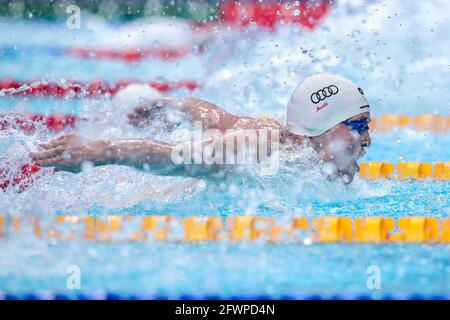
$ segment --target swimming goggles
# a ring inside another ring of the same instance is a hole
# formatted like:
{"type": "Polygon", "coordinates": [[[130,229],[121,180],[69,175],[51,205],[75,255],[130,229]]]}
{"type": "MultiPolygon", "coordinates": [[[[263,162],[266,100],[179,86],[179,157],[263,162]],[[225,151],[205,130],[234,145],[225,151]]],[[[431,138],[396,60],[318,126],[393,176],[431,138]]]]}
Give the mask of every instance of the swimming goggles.
{"type": "Polygon", "coordinates": [[[363,135],[365,133],[369,130],[369,124],[370,120],[368,118],[367,120],[357,121],[347,121],[341,122],[345,125],[351,128],[351,130],[358,132],[359,135],[363,135]]]}

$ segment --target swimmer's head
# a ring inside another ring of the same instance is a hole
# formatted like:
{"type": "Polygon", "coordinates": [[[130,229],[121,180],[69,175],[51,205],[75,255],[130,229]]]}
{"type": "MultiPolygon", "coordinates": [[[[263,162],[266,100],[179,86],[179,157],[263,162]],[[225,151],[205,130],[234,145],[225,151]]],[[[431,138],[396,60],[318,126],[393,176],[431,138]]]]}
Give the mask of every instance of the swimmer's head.
{"type": "Polygon", "coordinates": [[[161,93],[147,84],[141,83],[137,83],[135,84],[131,84],[121,89],[114,97],[112,101],[115,108],[123,109],[127,111],[131,108],[149,101],[164,97],[161,93]]]}
{"type": "Polygon", "coordinates": [[[287,112],[287,128],[293,134],[307,137],[315,150],[319,153],[324,161],[334,163],[336,171],[351,178],[359,169],[355,161],[365,154],[364,148],[370,147],[371,141],[368,129],[368,123],[370,119],[370,107],[362,89],[349,80],[333,74],[325,73],[319,73],[308,77],[296,88],[289,102],[287,112]]]}

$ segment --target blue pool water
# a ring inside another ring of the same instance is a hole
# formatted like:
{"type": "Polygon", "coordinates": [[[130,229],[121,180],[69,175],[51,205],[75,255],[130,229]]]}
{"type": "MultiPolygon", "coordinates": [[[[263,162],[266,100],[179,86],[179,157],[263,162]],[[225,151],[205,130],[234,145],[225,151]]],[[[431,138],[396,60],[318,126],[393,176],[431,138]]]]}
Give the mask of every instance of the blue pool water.
{"type": "MultiPolygon", "coordinates": [[[[426,113],[450,115],[450,62],[447,30],[450,24],[446,15],[450,6],[444,1],[409,4],[400,1],[359,3],[355,1],[340,1],[320,27],[312,32],[286,26],[273,33],[254,31],[238,35],[217,33],[206,55],[168,62],[150,59],[132,64],[107,60],[84,60],[56,54],[50,47],[105,46],[128,48],[155,44],[147,22],[130,25],[110,25],[94,19],[80,30],[67,30],[63,22],[26,22],[8,19],[0,19],[0,78],[27,80],[36,78],[116,81],[124,79],[151,80],[161,78],[171,80],[190,79],[201,81],[202,87],[193,94],[207,99],[237,114],[252,115],[268,114],[284,122],[285,106],[292,91],[303,77],[313,72],[324,70],[339,73],[352,79],[363,87],[373,107],[373,116],[391,113],[414,115],[426,113]]],[[[45,297],[52,293],[74,296],[85,294],[101,297],[107,292],[148,297],[262,296],[302,298],[317,295],[321,296],[370,297],[447,296],[450,288],[450,262],[449,247],[445,245],[280,244],[184,243],[95,243],[82,240],[63,243],[43,241],[24,231],[0,242],[0,293],[22,295],[37,293],[45,297]],[[66,289],[68,265],[79,265],[82,276],[82,291],[66,289]],[[382,286],[380,290],[368,290],[366,270],[371,264],[381,268],[382,286]]],[[[0,214],[24,216],[33,214],[49,220],[58,214],[103,216],[109,214],[140,215],[162,214],[179,216],[206,215],[232,216],[247,215],[287,217],[294,215],[320,216],[329,215],[361,216],[380,215],[395,217],[419,215],[442,217],[450,216],[449,182],[364,181],[358,177],[350,187],[324,181],[316,170],[303,170],[292,164],[306,162],[308,155],[291,155],[282,161],[279,174],[271,177],[262,176],[253,170],[209,180],[178,177],[162,177],[119,166],[89,169],[79,174],[59,173],[36,182],[32,188],[20,194],[11,191],[0,193],[0,214]]],[[[72,113],[103,118],[98,124],[82,124],[80,131],[88,137],[136,137],[161,138],[159,132],[137,130],[126,124],[123,109],[116,108],[109,98],[72,100],[47,98],[0,97],[0,112],[72,113]]],[[[450,161],[450,134],[397,129],[390,133],[374,133],[372,146],[362,161],[420,161],[429,162],[450,161]]],[[[29,137],[17,132],[2,132],[0,136],[0,152],[14,159],[26,159],[27,150],[53,136],[43,131],[29,137]]],[[[180,34],[168,44],[186,45],[189,33],[181,27],[180,34]]],[[[182,130],[164,138],[174,140],[187,134],[182,130]]],[[[184,95],[187,91],[179,90],[174,95],[184,95]]]]}

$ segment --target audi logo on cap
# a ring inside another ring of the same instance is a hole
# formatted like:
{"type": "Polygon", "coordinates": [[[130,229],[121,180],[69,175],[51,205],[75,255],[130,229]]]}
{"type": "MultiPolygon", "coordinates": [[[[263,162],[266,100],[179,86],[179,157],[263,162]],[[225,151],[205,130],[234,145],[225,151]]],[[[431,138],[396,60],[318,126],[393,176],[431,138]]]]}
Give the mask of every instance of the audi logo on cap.
{"type": "Polygon", "coordinates": [[[316,104],[324,100],[329,97],[338,93],[339,91],[338,87],[334,85],[330,85],[330,86],[324,88],[320,90],[319,90],[311,95],[311,101],[315,104],[316,104]]]}

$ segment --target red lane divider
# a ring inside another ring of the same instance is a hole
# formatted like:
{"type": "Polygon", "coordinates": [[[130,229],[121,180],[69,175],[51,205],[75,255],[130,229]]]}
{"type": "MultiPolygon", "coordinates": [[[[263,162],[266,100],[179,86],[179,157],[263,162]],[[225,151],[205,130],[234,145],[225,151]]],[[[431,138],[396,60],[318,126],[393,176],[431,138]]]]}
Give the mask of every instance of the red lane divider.
{"type": "Polygon", "coordinates": [[[21,165],[15,172],[11,172],[11,168],[6,162],[4,168],[0,167],[0,190],[4,191],[11,187],[18,187],[18,191],[22,192],[32,186],[34,181],[42,176],[36,174],[41,171],[42,167],[30,163],[21,165]]]}
{"type": "Polygon", "coordinates": [[[36,125],[42,125],[48,130],[55,133],[60,132],[68,128],[75,128],[80,118],[74,115],[59,114],[43,115],[38,114],[24,113],[26,114],[13,115],[15,116],[1,115],[0,113],[0,131],[4,130],[8,130],[14,127],[24,132],[29,133],[33,133],[36,129],[36,125]]]}
{"type": "Polygon", "coordinates": [[[69,55],[80,58],[103,59],[113,59],[122,60],[128,62],[133,62],[148,58],[156,58],[164,60],[170,60],[179,59],[187,56],[190,54],[200,54],[204,53],[206,47],[202,45],[198,45],[195,50],[189,47],[180,48],[176,49],[164,48],[138,49],[140,48],[122,50],[118,49],[104,48],[83,48],[79,47],[69,48],[67,51],[69,55]]]}
{"type": "Polygon", "coordinates": [[[315,28],[329,12],[331,7],[330,2],[326,0],[318,1],[310,1],[300,0],[298,1],[291,1],[289,6],[286,2],[279,2],[271,1],[260,3],[245,3],[233,1],[227,1],[220,7],[221,19],[227,24],[245,27],[253,24],[274,31],[277,23],[295,24],[299,24],[311,30],[315,28]]]}
{"type": "Polygon", "coordinates": [[[129,80],[112,83],[105,82],[98,80],[88,83],[76,81],[66,81],[66,83],[50,83],[45,80],[21,82],[13,79],[0,79],[0,95],[13,96],[22,96],[37,97],[44,96],[72,98],[95,97],[101,96],[106,94],[115,95],[121,89],[131,84],[146,84],[163,93],[180,89],[186,89],[191,91],[197,89],[200,85],[195,81],[190,80],[175,82],[153,81],[148,82],[129,80]]]}

